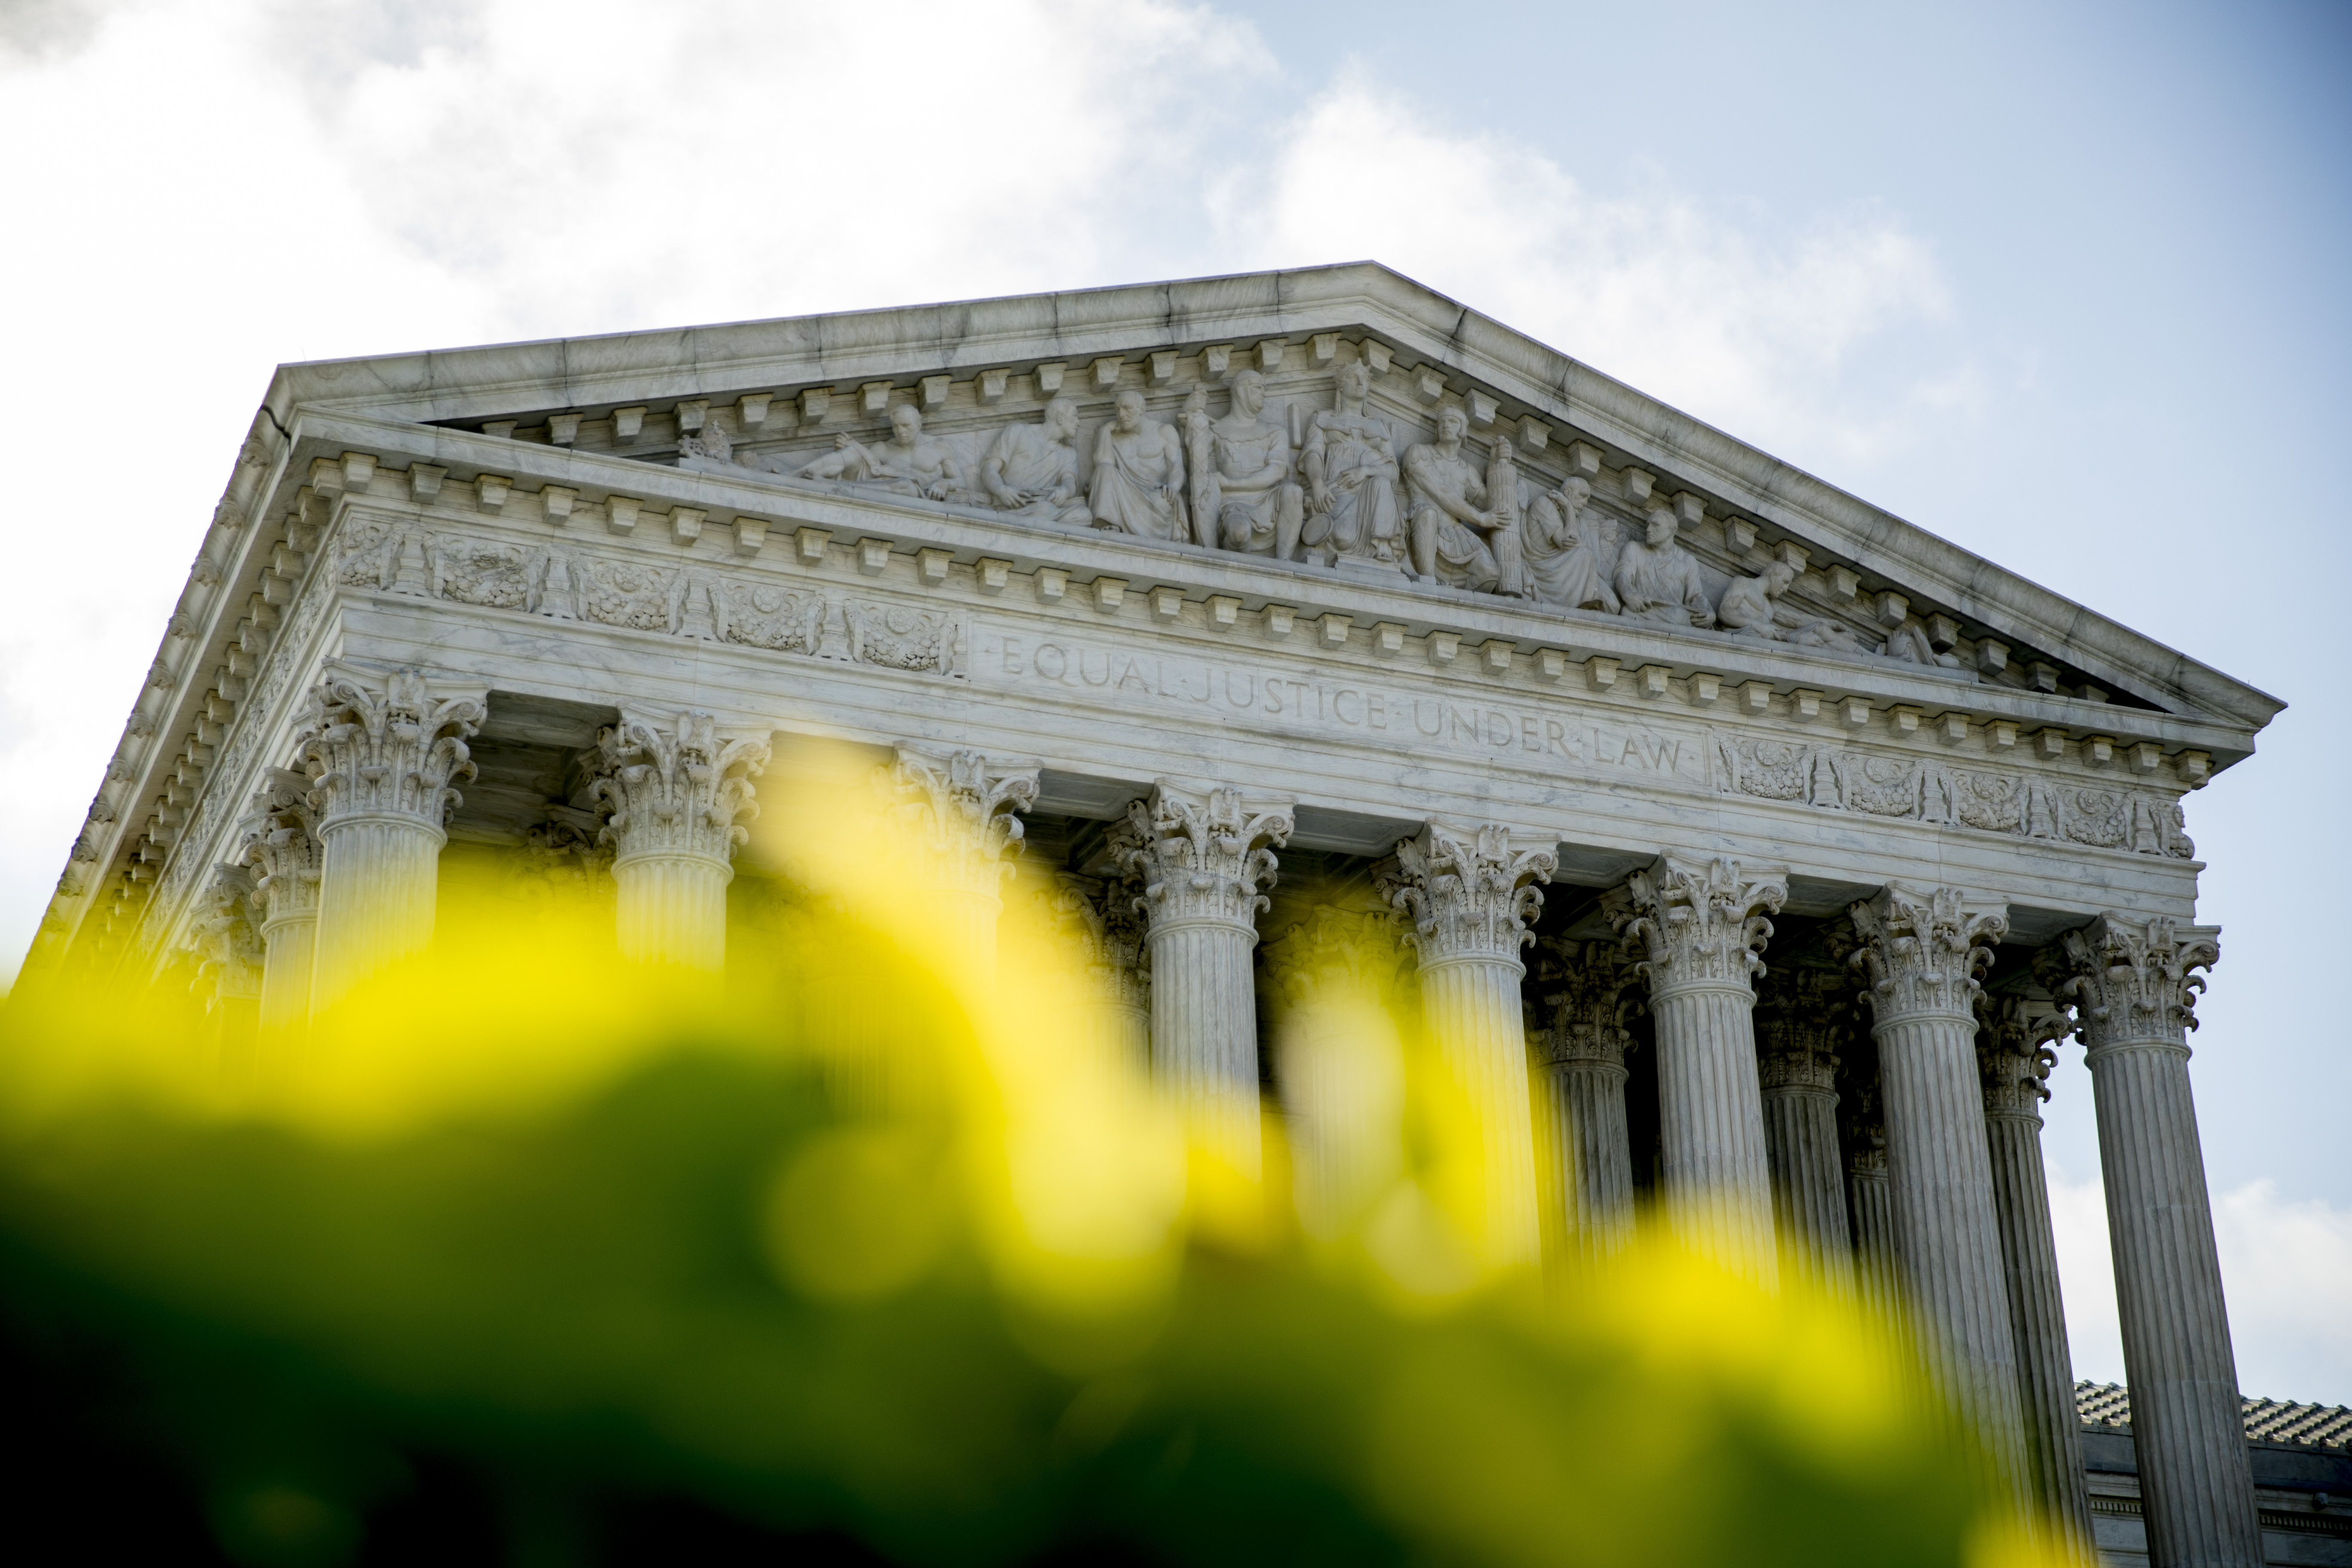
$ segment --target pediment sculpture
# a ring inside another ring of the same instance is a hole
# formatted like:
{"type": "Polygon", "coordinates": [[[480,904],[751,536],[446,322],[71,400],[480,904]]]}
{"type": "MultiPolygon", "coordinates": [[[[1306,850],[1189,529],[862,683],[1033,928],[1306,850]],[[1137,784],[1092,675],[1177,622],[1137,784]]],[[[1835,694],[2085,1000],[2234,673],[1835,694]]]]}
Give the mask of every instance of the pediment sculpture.
{"type": "Polygon", "coordinates": [[[1553,478],[1501,431],[1475,439],[1465,406],[1446,401],[1422,416],[1401,405],[1363,358],[1344,358],[1330,370],[1328,405],[1307,410],[1313,395],[1276,402],[1270,379],[1255,367],[1160,390],[1118,385],[1105,410],[1055,390],[1032,415],[949,419],[936,431],[912,401],[888,404],[887,438],[835,433],[823,451],[751,449],[717,410],[678,439],[678,463],[704,471],[738,471],[976,510],[1023,521],[1349,570],[1515,600],[1559,611],[1622,617],[1811,649],[1955,668],[1915,616],[1869,634],[1821,605],[1794,603],[1801,566],[1779,559],[1748,576],[1739,562],[1708,563],[1681,540],[1685,515],[1640,491],[1601,498],[1584,474],[1553,478]]]}

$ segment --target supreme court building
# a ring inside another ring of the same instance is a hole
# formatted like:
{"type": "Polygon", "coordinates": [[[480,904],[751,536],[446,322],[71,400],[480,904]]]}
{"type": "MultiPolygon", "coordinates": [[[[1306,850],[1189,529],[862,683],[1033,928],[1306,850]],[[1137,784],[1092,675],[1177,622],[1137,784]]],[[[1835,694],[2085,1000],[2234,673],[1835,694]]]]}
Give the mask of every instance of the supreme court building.
{"type": "Polygon", "coordinates": [[[1432,1030],[1472,1084],[1496,1159],[1492,1233],[1507,1251],[1608,1250],[1648,1196],[1692,1242],[1765,1276],[1791,1258],[1844,1289],[1907,1294],[1943,1384],[2005,1444],[2019,1482],[2088,1536],[2091,1516],[2038,1138],[2050,1048],[2081,1040],[2092,1068],[2148,1549],[2157,1564],[2259,1564],[2263,1552],[2187,1066],[2197,974],[2217,961],[2180,802],[2252,745],[2281,703],[1373,264],[283,367],[256,416],[26,967],[28,980],[74,959],[152,971],[194,952],[220,998],[271,1028],[299,1021],[429,936],[445,846],[507,846],[609,877],[625,952],[722,968],[730,880],[765,875],[738,826],[798,747],[862,745],[933,814],[943,938],[993,951],[1003,851],[1072,910],[1165,1091],[1252,1161],[1262,1091],[1296,1100],[1262,1016],[1351,931],[1405,936],[1432,1030]]]}

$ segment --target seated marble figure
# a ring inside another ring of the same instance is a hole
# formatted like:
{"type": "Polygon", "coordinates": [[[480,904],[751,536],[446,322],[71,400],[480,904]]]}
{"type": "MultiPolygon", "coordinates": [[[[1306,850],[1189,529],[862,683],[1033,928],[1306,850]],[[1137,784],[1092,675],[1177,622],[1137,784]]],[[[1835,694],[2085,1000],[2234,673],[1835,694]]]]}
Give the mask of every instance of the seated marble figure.
{"type": "Polygon", "coordinates": [[[1614,584],[1623,614],[1669,626],[1711,627],[1717,624],[1716,606],[1706,587],[1696,561],[1676,541],[1677,522],[1672,510],[1660,504],[1648,511],[1646,538],[1628,542],[1621,555],[1614,584]]]}
{"type": "Polygon", "coordinates": [[[1620,614],[1621,603],[1594,543],[1595,527],[1582,513],[1591,493],[1588,481],[1573,477],[1559,489],[1534,497],[1521,523],[1523,555],[1535,595],[1542,602],[1566,608],[1620,614]]]}
{"type": "Polygon", "coordinates": [[[1479,592],[1525,597],[1518,531],[1512,508],[1496,510],[1481,504],[1489,500],[1486,476],[1463,449],[1468,418],[1459,407],[1441,407],[1436,417],[1437,441],[1412,445],[1403,456],[1412,576],[1479,592]]]}
{"type": "Polygon", "coordinates": [[[1880,652],[1842,623],[1824,618],[1803,617],[1779,602],[1797,577],[1796,569],[1784,561],[1769,563],[1759,577],[1735,577],[1727,587],[1717,606],[1717,621],[1721,629],[1742,636],[1806,647],[1851,651],[1880,652]]]}
{"type": "Polygon", "coordinates": [[[1097,435],[1088,496],[1090,515],[1097,529],[1171,542],[1192,542],[1184,497],[1185,462],[1181,441],[1173,426],[1146,418],[1143,394],[1130,387],[1116,395],[1113,417],[1097,435]]]}
{"type": "Polygon", "coordinates": [[[964,500],[967,489],[963,458],[946,444],[925,435],[921,414],[910,405],[899,404],[889,410],[892,439],[871,447],[845,433],[835,437],[835,451],[799,468],[797,477],[813,479],[844,480],[936,500],[964,500]]]}
{"type": "Polygon", "coordinates": [[[1047,404],[1040,424],[1010,423],[999,432],[980,466],[981,484],[990,505],[1007,515],[1082,528],[1091,522],[1090,510],[1079,484],[1075,440],[1078,426],[1077,405],[1069,396],[1055,396],[1047,404]]]}

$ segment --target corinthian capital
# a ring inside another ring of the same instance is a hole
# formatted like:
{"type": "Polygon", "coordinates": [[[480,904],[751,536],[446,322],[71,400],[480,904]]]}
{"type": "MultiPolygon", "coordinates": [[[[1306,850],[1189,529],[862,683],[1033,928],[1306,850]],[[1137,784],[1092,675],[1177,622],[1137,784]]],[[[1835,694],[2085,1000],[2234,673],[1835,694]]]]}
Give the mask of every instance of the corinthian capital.
{"type": "Polygon", "coordinates": [[[1201,795],[1160,781],[1149,800],[1129,804],[1129,834],[1121,837],[1123,863],[1143,881],[1142,900],[1154,928],[1185,921],[1221,921],[1255,928],[1255,914],[1269,903],[1258,889],[1272,886],[1279,864],[1271,848],[1286,845],[1294,823],[1288,804],[1247,805],[1237,789],[1219,785],[1201,795]]]}
{"type": "Polygon", "coordinates": [[[2201,971],[2219,961],[2218,928],[2179,925],[2165,916],[2141,921],[2106,914],[2081,930],[2066,932],[2036,955],[2036,973],[2063,1005],[2073,1009],[2072,1030],[2095,1052],[2104,1046],[2131,1040],[2179,1040],[2198,1025],[2193,1011],[2195,995],[2205,988],[2201,971]]]}
{"type": "Polygon", "coordinates": [[[202,899],[189,933],[200,962],[199,984],[209,987],[215,1003],[227,998],[251,996],[258,994],[264,953],[251,904],[253,883],[247,871],[241,866],[215,867],[215,879],[202,899]]]}
{"type": "Polygon", "coordinates": [[[1542,894],[1535,883],[1548,882],[1558,860],[1550,850],[1513,850],[1508,829],[1490,823],[1467,831],[1432,823],[1417,837],[1398,842],[1391,865],[1375,883],[1392,907],[1406,914],[1411,923],[1410,936],[1424,964],[1465,958],[1505,959],[1516,963],[1519,948],[1532,939],[1525,925],[1541,907],[1542,894]]]}
{"type": "Polygon", "coordinates": [[[279,769],[254,796],[245,825],[244,859],[253,877],[253,900],[264,925],[316,912],[320,867],[320,846],[317,836],[318,816],[310,806],[310,782],[300,774],[279,769]]]}
{"type": "Polygon", "coordinates": [[[1840,971],[1782,965],[1759,983],[1755,1016],[1760,1086],[1766,1088],[1834,1089],[1842,1047],[1853,1028],[1853,987],[1849,978],[1840,971]]]}
{"type": "Polygon", "coordinates": [[[995,767],[978,751],[957,751],[944,759],[901,744],[885,779],[886,788],[937,857],[942,882],[963,890],[994,895],[1003,878],[1012,870],[1006,852],[1019,853],[1024,827],[1015,813],[1034,808],[1039,783],[1036,768],[1009,771],[995,767]]]}
{"type": "Polygon", "coordinates": [[[1401,955],[1392,918],[1385,911],[1352,910],[1320,903],[1312,909],[1307,921],[1290,925],[1264,949],[1267,973],[1280,996],[1290,1005],[1313,1007],[1343,999],[1379,995],[1396,979],[1401,955]]]}
{"type": "Polygon", "coordinates": [[[2047,1081],[2056,1059],[2047,1042],[2063,1037],[2073,1025],[2063,1014],[2053,1014],[2021,996],[1980,994],[1976,1000],[1979,1026],[1977,1046],[1987,1115],[2040,1119],[2039,1104],[2050,1097],[2047,1081]]]}
{"type": "Polygon", "coordinates": [[[1637,991],[1641,978],[1630,955],[1619,942],[1549,938],[1538,943],[1537,974],[1549,1019],[1539,1037],[1543,1059],[1551,1064],[1591,1063],[1622,1068],[1630,1037],[1627,1021],[1642,1005],[1637,991]]]}
{"type": "Polygon", "coordinates": [[[1699,985],[1748,987],[1752,977],[1765,970],[1759,953],[1774,931],[1768,915],[1779,912],[1787,896],[1786,877],[1773,872],[1746,878],[1737,861],[1718,857],[1702,864],[1663,857],[1650,868],[1634,873],[1603,902],[1619,939],[1639,953],[1638,968],[1656,991],[1699,985]]]}
{"type": "Polygon", "coordinates": [[[1142,921],[1134,906],[1140,891],[1128,878],[1108,881],[1062,871],[1039,896],[1048,920],[1076,944],[1085,963],[1097,969],[1134,970],[1144,959],[1142,921]]]}
{"type": "Polygon", "coordinates": [[[722,737],[711,714],[688,710],[680,712],[670,726],[631,717],[600,733],[590,799],[612,811],[602,838],[614,847],[616,864],[652,856],[687,857],[726,862],[749,834],[738,820],[757,815],[751,780],[763,770],[771,752],[764,740],[722,737]]]}
{"type": "Polygon", "coordinates": [[[1849,907],[1860,944],[1852,962],[1865,970],[1869,984],[1864,994],[1878,1022],[1923,1014],[1972,1018],[1979,976],[2007,928],[2006,913],[1969,907],[1961,891],[1949,889],[1923,891],[1891,884],[1870,900],[1849,907]]]}
{"type": "Polygon", "coordinates": [[[405,816],[438,828],[461,799],[451,782],[474,776],[467,742],[487,713],[480,695],[432,696],[423,675],[413,668],[392,671],[380,689],[352,672],[333,672],[312,688],[296,733],[298,754],[313,785],[310,802],[325,829],[346,818],[365,816],[405,816]]]}

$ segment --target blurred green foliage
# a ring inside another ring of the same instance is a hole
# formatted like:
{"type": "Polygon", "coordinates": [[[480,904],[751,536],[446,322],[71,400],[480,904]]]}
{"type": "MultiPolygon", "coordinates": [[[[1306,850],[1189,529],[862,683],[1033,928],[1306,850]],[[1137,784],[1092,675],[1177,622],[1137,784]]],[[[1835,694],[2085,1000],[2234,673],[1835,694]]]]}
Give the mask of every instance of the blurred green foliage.
{"type": "Polygon", "coordinates": [[[227,1557],[256,1564],[350,1562],[423,1461],[457,1466],[500,1500],[492,1528],[509,1561],[599,1561],[598,1498],[676,1496],[779,1534],[824,1531],[894,1563],[982,1564],[1117,1554],[1149,1562],[1940,1564],[2041,1562],[1891,1332],[1798,1281],[1767,1295],[1650,1237],[1610,1268],[1550,1280],[1505,1271],[1437,1296],[1414,1295],[1360,1245],[1308,1243],[1289,1218],[1277,1158],[1262,1191],[1220,1189],[1196,1161],[1171,1206],[1148,1175],[1153,1140],[1183,1173],[1182,1134],[1130,1102],[1035,987],[1010,1000],[1018,1028],[961,1006],[886,931],[811,917],[781,965],[714,999],[581,948],[575,971],[466,935],[244,1068],[205,1042],[202,1012],[172,993],[63,982],[0,1007],[0,1303],[22,1344],[100,1346],[135,1396],[132,1426],[189,1479],[227,1557]],[[534,1096],[483,1076],[484,1061],[602,1063],[534,1096]],[[406,1112],[353,1121],[342,1089],[278,1091],[323,1072],[358,1077],[406,1112]],[[844,1061],[879,1049],[925,1089],[877,1099],[844,1061]],[[1045,1111],[1090,1117],[1116,1137],[1055,1142],[1045,1111]],[[1076,1226],[1064,1213],[1076,1200],[1129,1205],[1120,1225],[1076,1226]],[[856,1004],[830,1013],[799,1004],[824,975],[856,1004]],[[1072,1109],[1067,1084],[1091,1071],[1111,1087],[1072,1109]],[[468,1089],[381,1088],[433,1073],[468,1089]]]}

